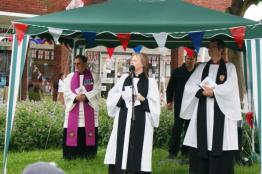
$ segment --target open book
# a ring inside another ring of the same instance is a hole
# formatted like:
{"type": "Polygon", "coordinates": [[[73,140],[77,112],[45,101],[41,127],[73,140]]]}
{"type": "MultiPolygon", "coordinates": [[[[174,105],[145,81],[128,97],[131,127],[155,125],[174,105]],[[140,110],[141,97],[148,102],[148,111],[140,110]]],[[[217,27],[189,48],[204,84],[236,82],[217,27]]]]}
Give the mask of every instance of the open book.
{"type": "Polygon", "coordinates": [[[207,76],[200,84],[201,89],[202,88],[206,87],[215,88],[217,85],[211,78],[207,76]]]}

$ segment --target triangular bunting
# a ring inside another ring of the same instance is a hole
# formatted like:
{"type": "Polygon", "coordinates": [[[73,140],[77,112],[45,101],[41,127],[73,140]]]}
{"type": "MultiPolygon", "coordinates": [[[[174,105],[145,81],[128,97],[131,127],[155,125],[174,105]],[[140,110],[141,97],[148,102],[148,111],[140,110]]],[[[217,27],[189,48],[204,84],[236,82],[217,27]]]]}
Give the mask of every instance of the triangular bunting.
{"type": "Polygon", "coordinates": [[[189,58],[193,58],[194,56],[194,50],[191,49],[187,47],[184,47],[184,49],[186,53],[186,54],[189,58]]]}
{"type": "Polygon", "coordinates": [[[60,44],[59,43],[58,41],[63,31],[63,29],[56,28],[48,27],[49,32],[53,37],[54,40],[56,44],[60,44]]]}
{"type": "Polygon", "coordinates": [[[96,35],[96,33],[94,32],[83,32],[83,35],[87,42],[88,47],[93,48],[91,47],[95,47],[94,46],[96,35]]]}
{"type": "Polygon", "coordinates": [[[240,49],[242,49],[243,44],[245,36],[246,27],[242,26],[242,27],[231,28],[229,29],[231,33],[232,36],[240,49]]]}
{"type": "Polygon", "coordinates": [[[198,53],[201,46],[202,39],[204,34],[204,32],[192,32],[188,34],[191,39],[191,40],[193,43],[194,47],[197,52],[198,53]]]}
{"type": "Polygon", "coordinates": [[[157,43],[159,47],[165,47],[166,42],[168,34],[169,33],[162,32],[160,33],[154,33],[153,36],[157,43]]]}
{"type": "Polygon", "coordinates": [[[111,58],[114,52],[114,49],[116,48],[111,48],[107,47],[107,51],[110,58],[111,58]]]}
{"type": "Polygon", "coordinates": [[[249,125],[252,130],[254,125],[253,122],[253,112],[247,112],[246,115],[246,121],[249,125]]]}
{"type": "Polygon", "coordinates": [[[83,7],[84,5],[83,1],[81,0],[72,0],[66,8],[66,10],[68,10],[76,8],[83,7]]]}
{"type": "Polygon", "coordinates": [[[142,45],[138,45],[134,48],[132,49],[136,52],[134,53],[140,53],[142,49],[143,46],[142,45]]]}
{"type": "Polygon", "coordinates": [[[130,37],[131,36],[130,33],[118,33],[117,36],[123,47],[124,51],[126,51],[126,49],[129,43],[130,37]]]}
{"type": "Polygon", "coordinates": [[[154,33],[153,36],[157,43],[159,48],[160,54],[164,56],[166,55],[166,50],[165,46],[168,34],[169,33],[163,32],[159,33],[154,33]]]}
{"type": "Polygon", "coordinates": [[[14,27],[16,32],[18,43],[19,46],[22,41],[27,30],[28,26],[27,24],[18,23],[14,23],[14,27]]]}

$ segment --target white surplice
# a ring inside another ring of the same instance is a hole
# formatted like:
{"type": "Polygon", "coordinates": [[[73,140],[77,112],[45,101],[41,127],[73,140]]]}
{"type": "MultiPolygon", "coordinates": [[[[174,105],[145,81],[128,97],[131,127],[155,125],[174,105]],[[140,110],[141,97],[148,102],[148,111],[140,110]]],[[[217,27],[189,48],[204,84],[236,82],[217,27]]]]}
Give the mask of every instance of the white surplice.
{"type": "MultiPolygon", "coordinates": [[[[141,164],[141,171],[147,172],[151,172],[151,163],[153,143],[153,135],[154,127],[158,127],[159,123],[160,111],[160,99],[159,95],[158,86],[154,78],[149,78],[149,85],[147,98],[149,106],[150,112],[146,112],[144,137],[141,164]]],[[[113,129],[109,140],[105,156],[104,164],[115,164],[116,158],[117,138],[118,126],[119,114],[120,108],[116,106],[118,102],[123,93],[122,89],[124,82],[128,75],[124,73],[112,89],[109,91],[106,103],[107,107],[108,115],[114,119],[113,129]]],[[[128,105],[126,100],[127,107],[127,116],[125,132],[123,152],[122,161],[122,169],[125,170],[126,168],[128,151],[131,122],[132,116],[131,111],[132,113],[132,105],[128,105]]]]}
{"type": "MultiPolygon", "coordinates": [[[[222,84],[217,85],[213,91],[219,107],[225,116],[224,126],[223,147],[223,151],[234,150],[238,150],[238,142],[237,125],[237,121],[242,119],[241,114],[241,108],[240,104],[238,82],[235,67],[232,63],[226,63],[227,75],[227,80],[222,84]]],[[[206,63],[203,63],[198,66],[186,84],[183,96],[180,117],[184,119],[191,119],[190,123],[185,136],[183,144],[192,147],[197,148],[197,113],[198,103],[199,99],[195,95],[200,88],[202,73],[206,63]]],[[[211,151],[212,149],[213,132],[214,112],[214,98],[207,97],[206,105],[207,107],[207,136],[208,150],[211,151]]],[[[208,76],[215,82],[218,70],[219,64],[210,64],[208,76]]]]}

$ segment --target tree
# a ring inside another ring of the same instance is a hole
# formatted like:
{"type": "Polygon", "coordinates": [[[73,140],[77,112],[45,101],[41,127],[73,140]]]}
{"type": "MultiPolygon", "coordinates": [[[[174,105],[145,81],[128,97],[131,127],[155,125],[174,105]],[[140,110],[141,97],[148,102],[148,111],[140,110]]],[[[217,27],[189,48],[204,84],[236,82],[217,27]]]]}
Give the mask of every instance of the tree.
{"type": "Polygon", "coordinates": [[[244,16],[244,14],[249,7],[254,4],[256,5],[260,2],[262,2],[262,0],[232,0],[231,7],[230,6],[227,10],[228,13],[240,16],[244,16]]]}
{"type": "MultiPolygon", "coordinates": [[[[241,102],[243,98],[243,96],[246,91],[244,83],[243,70],[243,65],[241,59],[242,56],[240,51],[234,51],[229,49],[228,52],[228,56],[230,61],[234,63],[238,71],[237,73],[238,75],[239,83],[239,87],[241,102]]],[[[226,11],[228,13],[239,16],[244,16],[244,15],[246,11],[250,6],[254,4],[256,5],[260,2],[262,2],[262,0],[232,0],[231,5],[231,7],[227,8],[226,11]]]]}

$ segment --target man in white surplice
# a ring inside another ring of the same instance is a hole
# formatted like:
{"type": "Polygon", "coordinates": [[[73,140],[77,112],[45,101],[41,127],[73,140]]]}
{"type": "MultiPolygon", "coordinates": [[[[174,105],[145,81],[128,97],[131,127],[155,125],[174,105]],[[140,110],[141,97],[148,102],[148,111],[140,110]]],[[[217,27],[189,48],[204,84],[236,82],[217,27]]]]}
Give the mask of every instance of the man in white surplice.
{"type": "Polygon", "coordinates": [[[182,103],[180,117],[184,119],[191,119],[189,126],[187,130],[183,144],[187,146],[191,147],[190,156],[190,166],[189,170],[190,174],[234,174],[234,168],[233,163],[234,155],[234,151],[238,149],[237,121],[242,119],[241,112],[238,83],[235,67],[232,63],[225,62],[222,57],[222,55],[224,48],[224,42],[218,39],[212,39],[209,44],[209,54],[211,58],[209,62],[200,64],[190,78],[185,87],[182,103]],[[208,80],[210,84],[216,84],[212,86],[205,86],[200,82],[208,80]]]}

